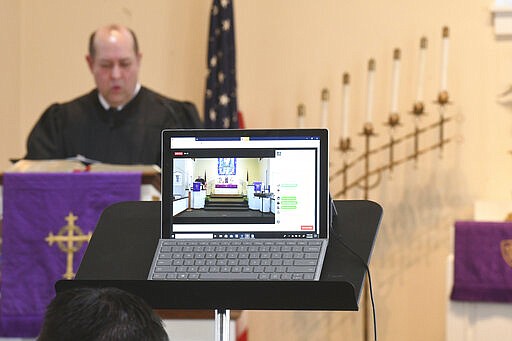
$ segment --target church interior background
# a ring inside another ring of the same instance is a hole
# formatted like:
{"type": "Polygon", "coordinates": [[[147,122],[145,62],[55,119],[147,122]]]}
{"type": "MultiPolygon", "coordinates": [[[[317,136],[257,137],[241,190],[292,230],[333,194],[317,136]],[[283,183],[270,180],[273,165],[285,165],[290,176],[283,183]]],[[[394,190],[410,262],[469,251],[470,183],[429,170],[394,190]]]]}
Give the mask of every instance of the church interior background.
{"type": "MultiPolygon", "coordinates": [[[[328,126],[331,138],[331,175],[339,171],[345,160],[352,161],[365,152],[364,125],[367,119],[368,89],[368,60],[375,61],[371,149],[388,144],[391,136],[399,138],[439,121],[440,109],[438,99],[444,76],[449,99],[442,113],[451,120],[445,123],[443,133],[450,143],[380,173],[378,185],[367,192],[357,186],[343,193],[343,178],[337,175],[330,180],[335,199],[361,199],[366,196],[385,208],[371,263],[380,340],[444,340],[447,333],[448,285],[447,258],[453,251],[452,229],[456,220],[472,220],[476,202],[509,203],[511,199],[512,100],[505,94],[512,83],[512,39],[509,33],[497,34],[495,4],[492,0],[416,1],[398,0],[391,2],[261,0],[256,2],[239,1],[234,4],[237,59],[238,104],[248,128],[305,127],[328,126]],[[428,39],[424,76],[422,84],[425,115],[418,117],[411,113],[417,95],[420,57],[420,42],[423,36],[428,39]],[[350,99],[348,122],[343,118],[343,73],[350,74],[350,99]],[[401,51],[398,99],[394,100],[393,53],[398,47],[401,51]],[[449,54],[445,74],[443,70],[443,27],[449,27],[449,54]],[[345,128],[351,142],[351,151],[343,152],[339,144],[345,128]],[[389,117],[395,108],[401,123],[390,128],[389,117]],[[322,100],[322,89],[329,89],[329,101],[322,100]],[[305,115],[298,119],[299,104],[305,115]]],[[[10,52],[4,54],[0,67],[5,81],[1,83],[0,161],[3,169],[8,167],[10,158],[22,157],[27,135],[39,115],[51,102],[67,100],[92,88],[93,84],[84,60],[88,35],[95,28],[107,22],[120,22],[133,28],[138,34],[143,53],[141,83],[174,98],[192,100],[202,112],[206,66],[205,62],[210,2],[201,0],[174,1],[96,0],[80,3],[57,0],[38,2],[27,0],[0,0],[0,38],[10,52]]],[[[290,340],[363,340],[362,312],[249,311],[247,318],[251,340],[275,339],[290,340]]],[[[422,134],[418,142],[421,148],[439,142],[439,129],[433,129],[422,134]]],[[[395,159],[414,154],[415,145],[413,139],[395,147],[395,159]]],[[[388,164],[389,154],[372,155],[371,166],[388,164]]],[[[364,163],[359,163],[350,174],[364,174],[364,163]]]]}

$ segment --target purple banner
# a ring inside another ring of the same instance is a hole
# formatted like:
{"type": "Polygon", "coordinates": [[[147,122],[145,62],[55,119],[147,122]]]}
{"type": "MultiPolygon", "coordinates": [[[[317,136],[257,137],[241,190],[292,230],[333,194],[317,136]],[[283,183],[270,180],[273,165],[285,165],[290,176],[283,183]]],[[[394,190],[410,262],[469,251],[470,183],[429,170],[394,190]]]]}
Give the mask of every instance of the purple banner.
{"type": "Polygon", "coordinates": [[[512,222],[501,223],[497,222],[456,222],[455,227],[454,277],[454,284],[451,296],[451,300],[466,301],[493,302],[512,302],[512,222]]]}
{"type": "MultiPolygon", "coordinates": [[[[69,243],[59,239],[70,235],[79,235],[78,227],[84,235],[94,229],[103,209],[116,202],[140,200],[141,173],[55,173],[35,174],[5,173],[3,179],[3,239],[1,264],[0,305],[0,336],[11,337],[36,337],[39,332],[46,307],[55,294],[54,283],[68,273],[67,250],[69,243]]],[[[76,272],[87,246],[87,242],[82,242],[81,248],[73,254],[72,272],[76,272]]],[[[79,246],[80,241],[74,241],[73,247],[79,246]]]]}

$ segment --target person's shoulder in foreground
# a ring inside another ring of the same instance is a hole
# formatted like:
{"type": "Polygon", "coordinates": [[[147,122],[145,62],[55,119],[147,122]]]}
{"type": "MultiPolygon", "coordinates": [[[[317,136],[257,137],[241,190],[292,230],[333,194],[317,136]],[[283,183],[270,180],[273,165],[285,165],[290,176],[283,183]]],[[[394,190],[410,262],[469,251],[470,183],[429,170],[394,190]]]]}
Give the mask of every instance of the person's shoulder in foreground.
{"type": "Polygon", "coordinates": [[[46,311],[42,329],[37,341],[120,341],[169,341],[168,335],[162,325],[162,320],[143,299],[125,291],[115,288],[75,288],[58,293],[48,306],[46,311]]]}

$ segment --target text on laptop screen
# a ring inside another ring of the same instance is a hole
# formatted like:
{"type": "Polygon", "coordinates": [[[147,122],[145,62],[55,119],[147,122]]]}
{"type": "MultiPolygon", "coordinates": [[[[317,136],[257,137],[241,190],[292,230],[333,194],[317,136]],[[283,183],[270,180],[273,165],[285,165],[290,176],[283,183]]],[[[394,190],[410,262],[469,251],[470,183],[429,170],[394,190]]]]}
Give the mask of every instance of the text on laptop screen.
{"type": "Polygon", "coordinates": [[[195,136],[182,133],[171,137],[164,146],[172,171],[164,173],[172,177],[172,181],[164,181],[172,190],[162,192],[173,196],[172,205],[167,209],[171,210],[169,225],[171,238],[265,238],[274,237],[297,238],[319,238],[321,200],[326,200],[321,193],[321,163],[320,136],[262,136],[258,133],[254,136],[195,136]]]}

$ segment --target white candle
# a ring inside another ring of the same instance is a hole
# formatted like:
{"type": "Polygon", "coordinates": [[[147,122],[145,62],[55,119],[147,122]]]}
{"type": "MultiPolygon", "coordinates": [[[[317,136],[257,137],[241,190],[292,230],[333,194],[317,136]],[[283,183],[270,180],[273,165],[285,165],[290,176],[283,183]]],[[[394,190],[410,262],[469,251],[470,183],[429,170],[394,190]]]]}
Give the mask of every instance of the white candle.
{"type": "Polygon", "coordinates": [[[299,104],[298,109],[298,128],[304,128],[304,121],[305,111],[305,107],[303,104],[299,104]]]}
{"type": "Polygon", "coordinates": [[[422,102],[423,100],[423,89],[425,73],[426,54],[427,44],[427,39],[426,37],[422,37],[420,43],[419,63],[418,78],[418,83],[416,97],[416,101],[418,102],[422,102]]]}
{"type": "Polygon", "coordinates": [[[447,71],[448,63],[449,33],[449,29],[448,27],[444,27],[442,37],[443,37],[442,48],[441,74],[441,91],[447,91],[447,71]]]}
{"type": "Polygon", "coordinates": [[[320,127],[323,128],[327,128],[328,126],[328,109],[329,93],[328,89],[323,88],[321,97],[322,105],[321,123],[320,127]]]}
{"type": "Polygon", "coordinates": [[[392,85],[392,90],[391,109],[391,113],[398,113],[398,99],[399,85],[400,63],[400,49],[395,49],[393,55],[393,62],[392,85]]]}
{"type": "Polygon", "coordinates": [[[349,105],[350,83],[350,77],[348,73],[344,73],[343,76],[343,88],[342,86],[343,91],[342,100],[343,98],[342,109],[342,136],[343,138],[347,138],[349,137],[348,133],[349,119],[349,105]]]}
{"type": "Polygon", "coordinates": [[[375,71],[375,63],[374,59],[370,59],[368,63],[368,69],[367,90],[367,96],[366,117],[366,122],[371,124],[372,120],[373,95],[375,71]]]}

